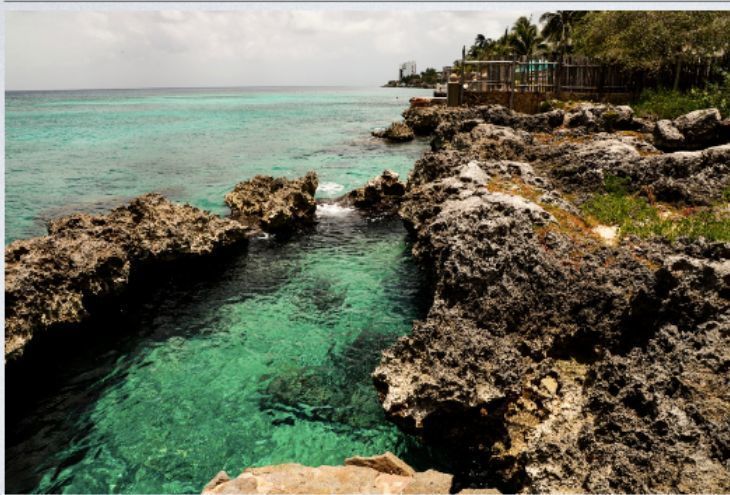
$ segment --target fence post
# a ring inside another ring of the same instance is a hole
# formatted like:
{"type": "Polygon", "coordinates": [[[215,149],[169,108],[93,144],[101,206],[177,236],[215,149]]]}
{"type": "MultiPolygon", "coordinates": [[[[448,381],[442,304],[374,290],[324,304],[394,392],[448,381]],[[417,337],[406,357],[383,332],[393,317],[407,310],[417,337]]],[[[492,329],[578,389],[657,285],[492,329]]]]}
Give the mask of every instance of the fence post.
{"type": "Polygon", "coordinates": [[[513,53],[512,59],[511,70],[510,85],[509,108],[512,109],[514,108],[514,97],[515,87],[516,65],[516,53],[513,53]]]}
{"type": "Polygon", "coordinates": [[[603,97],[605,84],[606,74],[606,66],[603,64],[601,64],[597,88],[599,96],[603,97]]]}
{"type": "Polygon", "coordinates": [[[461,89],[459,93],[459,105],[462,105],[464,103],[464,99],[463,95],[464,91],[465,75],[465,57],[466,53],[465,46],[463,46],[462,49],[461,75],[460,80],[460,85],[461,89]]]}
{"type": "Polygon", "coordinates": [[[554,82],[555,86],[555,98],[560,100],[561,84],[562,73],[563,65],[563,56],[562,51],[558,57],[557,64],[555,68],[554,78],[555,78],[554,82]]]}
{"type": "Polygon", "coordinates": [[[461,106],[462,94],[463,88],[455,73],[453,76],[453,80],[449,80],[447,84],[447,106],[452,107],[461,106]]]}

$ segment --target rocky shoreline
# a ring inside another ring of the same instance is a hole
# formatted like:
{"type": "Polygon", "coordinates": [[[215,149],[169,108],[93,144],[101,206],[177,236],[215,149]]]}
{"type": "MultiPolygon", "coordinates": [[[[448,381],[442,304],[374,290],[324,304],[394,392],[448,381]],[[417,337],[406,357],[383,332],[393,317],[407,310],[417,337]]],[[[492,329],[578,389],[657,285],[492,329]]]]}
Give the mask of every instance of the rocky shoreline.
{"type": "Polygon", "coordinates": [[[413,255],[432,276],[434,301],[425,321],[416,322],[413,332],[386,351],[372,376],[388,418],[428,444],[450,450],[459,459],[456,486],[494,486],[506,492],[727,492],[730,488],[728,457],[730,453],[730,389],[727,378],[730,337],[730,242],[680,237],[671,242],[658,236],[615,235],[616,226],[594,225],[584,206],[609,195],[609,179],[617,178],[631,198],[647,198],[646,205],[671,211],[705,205],[707,214],[724,216],[727,228],[727,193],[730,182],[730,145],[703,146],[723,142],[724,125],[716,111],[701,111],[683,117],[683,146],[696,150],[663,154],[653,143],[661,125],[635,119],[630,108],[583,104],[574,110],[524,116],[496,106],[460,109],[414,108],[405,112],[406,121],[418,135],[432,134],[432,151],[419,160],[411,174],[399,213],[415,239],[413,255]],[[614,235],[601,235],[608,228],[614,235]]]}
{"type": "MultiPolygon", "coordinates": [[[[376,216],[399,214],[413,238],[413,256],[430,276],[433,303],[426,318],[384,353],[372,377],[387,418],[428,445],[450,453],[455,473],[417,472],[391,454],[346,460],[345,466],[312,468],[293,464],[247,469],[234,480],[220,472],[205,488],[203,493],[365,493],[493,493],[493,487],[505,492],[730,492],[730,384],[730,244],[724,231],[714,240],[692,223],[700,217],[726,228],[730,209],[730,125],[710,108],[669,121],[651,122],[636,118],[630,107],[586,104],[536,115],[518,114],[499,106],[461,108],[415,107],[404,112],[405,124],[392,127],[401,136],[431,136],[431,150],[418,160],[405,184],[390,170],[334,202],[376,216]],[[626,208],[638,208],[657,225],[600,223],[601,217],[622,219],[626,208]]],[[[15,242],[6,247],[6,361],[20,357],[31,342],[78,325],[134,289],[136,276],[166,263],[203,258],[245,245],[247,239],[265,232],[284,236],[315,223],[317,174],[293,180],[260,176],[239,184],[224,198],[232,213],[228,219],[149,193],[105,215],[76,214],[50,222],[47,236],[15,242]]]]}
{"type": "Polygon", "coordinates": [[[250,238],[264,232],[283,235],[313,224],[316,206],[314,196],[317,186],[317,175],[312,171],[301,179],[291,180],[261,176],[239,183],[225,198],[232,211],[231,218],[224,218],[188,205],[175,204],[158,194],[148,194],[137,198],[105,215],[77,214],[50,221],[47,236],[13,242],[5,248],[5,361],[19,358],[28,344],[48,334],[79,326],[97,313],[118,304],[126,292],[135,289],[135,279],[161,265],[213,256],[224,250],[238,248],[250,238]]]}

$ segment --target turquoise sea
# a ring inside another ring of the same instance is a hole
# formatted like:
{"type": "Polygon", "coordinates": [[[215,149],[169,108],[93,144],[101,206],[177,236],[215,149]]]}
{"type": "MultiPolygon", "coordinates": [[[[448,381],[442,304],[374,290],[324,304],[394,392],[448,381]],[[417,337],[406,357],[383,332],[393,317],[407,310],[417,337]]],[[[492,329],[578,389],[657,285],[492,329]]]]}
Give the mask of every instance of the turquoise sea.
{"type": "MultiPolygon", "coordinates": [[[[116,493],[197,493],[221,468],[236,476],[245,467],[276,463],[339,464],[347,457],[392,451],[420,468],[433,465],[435,456],[385,420],[369,377],[382,349],[409,330],[427,307],[421,274],[410,258],[406,233],[398,220],[369,221],[351,210],[324,208],[315,231],[283,242],[272,238],[253,240],[245,251],[190,267],[174,268],[135,295],[118,312],[91,322],[84,331],[51,336],[51,345],[32,350],[24,363],[6,368],[6,490],[11,492],[116,493]]],[[[45,220],[72,211],[105,211],[150,190],[224,215],[223,195],[239,181],[260,173],[293,177],[315,169],[320,177],[319,197],[338,196],[390,167],[405,176],[427,145],[424,141],[392,146],[370,137],[370,130],[398,119],[410,96],[429,94],[426,90],[327,88],[239,88],[6,93],[6,241],[43,234],[45,220]]]]}

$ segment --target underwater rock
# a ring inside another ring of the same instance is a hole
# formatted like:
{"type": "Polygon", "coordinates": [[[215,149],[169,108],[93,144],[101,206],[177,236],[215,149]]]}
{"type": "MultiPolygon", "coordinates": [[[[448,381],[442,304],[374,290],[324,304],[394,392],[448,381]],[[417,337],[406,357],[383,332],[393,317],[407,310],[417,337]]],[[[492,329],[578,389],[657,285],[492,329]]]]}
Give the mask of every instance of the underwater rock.
{"type": "Polygon", "coordinates": [[[298,464],[285,464],[246,469],[237,477],[231,480],[224,471],[217,474],[203,489],[203,494],[247,493],[312,494],[355,494],[359,493],[406,494],[430,493],[435,494],[449,494],[452,484],[452,475],[432,470],[417,472],[407,464],[392,454],[388,452],[382,455],[369,458],[351,458],[346,460],[344,466],[329,466],[309,467],[298,464]]]}
{"type": "Polygon", "coordinates": [[[404,122],[393,122],[388,128],[380,130],[372,131],[372,136],[385,139],[390,142],[397,143],[412,141],[415,137],[413,130],[404,122]]]}
{"type": "Polygon", "coordinates": [[[453,121],[444,117],[435,129],[443,143],[418,161],[409,178],[399,213],[413,236],[413,255],[432,277],[433,303],[426,319],[415,323],[413,332],[386,350],[372,377],[388,419],[437,449],[449,449],[459,461],[454,483],[473,487],[494,486],[507,492],[642,492],[727,491],[730,487],[727,464],[730,404],[726,374],[730,331],[730,244],[726,242],[639,240],[607,246],[580,214],[575,202],[604,191],[604,177],[611,174],[630,179],[629,188],[651,187],[658,192],[667,181],[683,186],[680,196],[662,195],[669,201],[700,201],[700,196],[717,197],[728,183],[729,150],[722,146],[691,152],[663,154],[634,135],[592,133],[588,128],[602,129],[605,109],[582,108],[596,122],[577,131],[561,129],[539,139],[526,130],[475,121],[474,114],[455,109],[453,121]],[[563,193],[580,190],[578,197],[563,193]]]}
{"type": "Polygon", "coordinates": [[[230,192],[225,197],[225,202],[231,209],[231,217],[246,224],[257,225],[263,230],[270,233],[289,233],[298,228],[311,225],[315,222],[316,202],[314,197],[318,184],[317,174],[311,170],[303,177],[296,179],[277,178],[259,175],[249,180],[241,182],[230,192]]]}
{"type": "Polygon", "coordinates": [[[173,204],[159,194],[148,194],[135,199],[128,205],[115,209],[107,215],[77,214],[50,221],[47,236],[13,242],[5,248],[5,357],[21,355],[24,347],[35,335],[57,327],[77,325],[90,316],[94,307],[120,294],[128,287],[131,275],[150,264],[211,255],[221,249],[243,241],[251,229],[247,225],[217,216],[188,205],[173,204]]]}
{"type": "Polygon", "coordinates": [[[354,190],[342,197],[336,200],[338,204],[350,205],[370,212],[379,214],[388,213],[392,214],[396,213],[400,205],[401,199],[405,192],[405,184],[399,180],[399,176],[396,172],[389,170],[384,170],[381,175],[371,180],[364,186],[354,190]]]}

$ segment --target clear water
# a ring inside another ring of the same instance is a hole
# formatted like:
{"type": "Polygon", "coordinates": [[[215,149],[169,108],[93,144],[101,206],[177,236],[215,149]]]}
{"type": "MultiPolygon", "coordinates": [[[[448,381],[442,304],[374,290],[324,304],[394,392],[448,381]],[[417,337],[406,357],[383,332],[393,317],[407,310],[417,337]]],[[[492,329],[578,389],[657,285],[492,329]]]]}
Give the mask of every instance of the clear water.
{"type": "Polygon", "coordinates": [[[222,197],[239,181],[257,174],[295,177],[314,169],[320,174],[320,197],[334,196],[355,187],[388,167],[405,174],[425,147],[422,142],[393,146],[371,137],[369,131],[398,119],[410,96],[429,94],[429,90],[381,88],[370,89],[328,88],[248,88],[232,89],[125,90],[6,93],[6,241],[44,234],[47,219],[71,211],[102,211],[140,194],[153,191],[219,213],[225,213],[222,197]]]}
{"type": "MultiPolygon", "coordinates": [[[[136,296],[120,313],[94,322],[83,333],[67,332],[49,345],[31,351],[27,362],[7,368],[6,411],[6,490],[11,491],[82,493],[196,493],[221,468],[237,475],[244,467],[276,463],[339,464],[348,456],[393,451],[418,466],[433,465],[433,456],[385,421],[369,377],[382,349],[410,330],[413,319],[421,317],[425,307],[420,274],[409,258],[404,227],[396,220],[372,222],[351,211],[323,209],[315,231],[283,243],[273,239],[252,241],[247,250],[203,265],[173,269],[136,296]]],[[[317,170],[330,196],[355,187],[387,166],[405,174],[424,147],[424,143],[393,147],[369,138],[369,130],[397,118],[412,90],[191,90],[26,94],[7,96],[7,230],[10,238],[40,234],[44,216],[69,209],[103,210],[127,197],[157,189],[173,197],[222,212],[222,196],[235,182],[257,173],[297,176],[309,169],[317,170]]]]}

